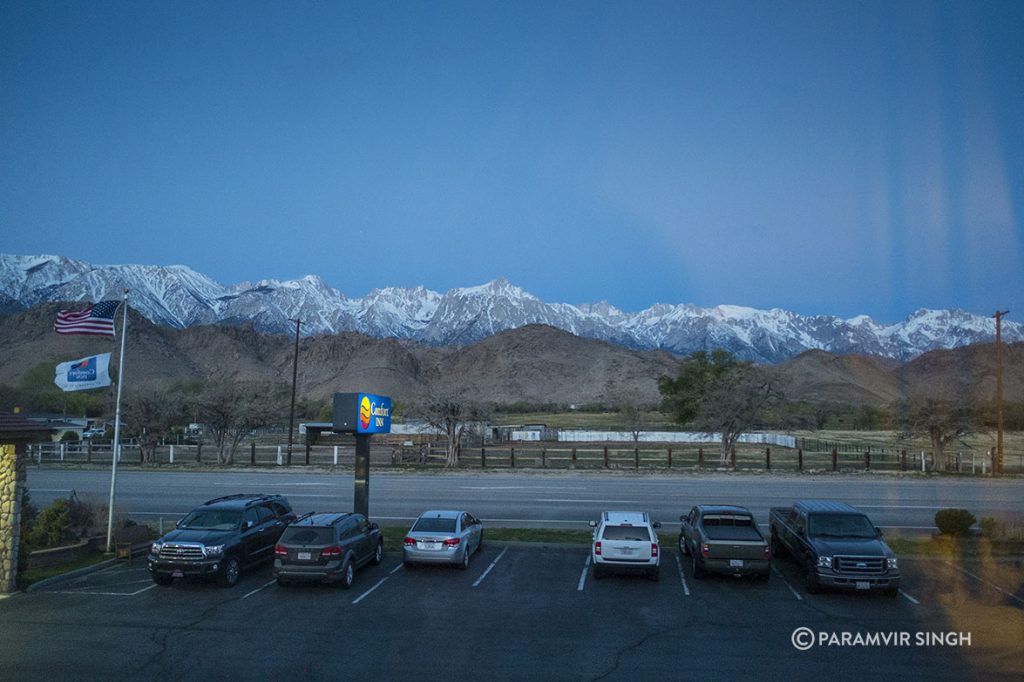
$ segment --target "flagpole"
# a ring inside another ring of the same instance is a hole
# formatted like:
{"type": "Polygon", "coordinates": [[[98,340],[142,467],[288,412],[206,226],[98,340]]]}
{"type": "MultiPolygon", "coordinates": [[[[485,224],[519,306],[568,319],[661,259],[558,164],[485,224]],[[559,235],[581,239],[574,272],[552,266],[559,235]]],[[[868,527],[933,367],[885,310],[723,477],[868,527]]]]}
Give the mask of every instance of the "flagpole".
{"type": "Polygon", "coordinates": [[[108,508],[107,543],[106,550],[108,554],[113,551],[113,527],[116,479],[117,464],[121,451],[120,435],[121,421],[121,404],[122,390],[124,383],[124,361],[128,306],[128,296],[129,290],[125,288],[123,299],[123,318],[121,348],[119,360],[118,382],[115,416],[114,443],[112,458],[112,466],[110,490],[108,508]]]}

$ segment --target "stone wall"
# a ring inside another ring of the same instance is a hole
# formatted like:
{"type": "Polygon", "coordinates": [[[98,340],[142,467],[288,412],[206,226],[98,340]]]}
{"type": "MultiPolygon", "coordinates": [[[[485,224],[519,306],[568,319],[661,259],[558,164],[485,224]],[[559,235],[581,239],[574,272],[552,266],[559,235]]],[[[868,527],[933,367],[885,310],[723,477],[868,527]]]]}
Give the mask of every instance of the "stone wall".
{"type": "Polygon", "coordinates": [[[14,443],[0,443],[0,593],[13,592],[17,586],[17,573],[20,530],[21,508],[26,482],[25,461],[18,457],[18,449],[14,443]]]}

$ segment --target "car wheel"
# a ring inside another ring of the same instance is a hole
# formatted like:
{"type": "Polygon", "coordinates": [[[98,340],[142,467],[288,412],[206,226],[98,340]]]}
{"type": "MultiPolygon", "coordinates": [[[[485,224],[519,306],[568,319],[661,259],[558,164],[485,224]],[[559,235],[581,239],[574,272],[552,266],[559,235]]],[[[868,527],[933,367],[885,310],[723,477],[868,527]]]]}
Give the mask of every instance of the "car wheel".
{"type": "Polygon", "coordinates": [[[225,560],[220,574],[218,578],[218,582],[221,587],[233,587],[237,582],[239,578],[241,570],[241,564],[237,556],[231,556],[225,560]]]}
{"type": "Polygon", "coordinates": [[[354,582],[354,575],[355,569],[350,557],[342,567],[341,574],[338,584],[343,589],[349,589],[354,582]]]}
{"type": "Polygon", "coordinates": [[[785,556],[786,552],[785,548],[779,540],[777,536],[773,533],[770,539],[770,549],[772,556],[779,557],[785,556]]]}
{"type": "Polygon", "coordinates": [[[460,570],[467,570],[469,566],[470,560],[470,552],[467,544],[464,551],[462,559],[459,566],[460,570]]]}
{"type": "Polygon", "coordinates": [[[816,594],[820,592],[821,588],[815,564],[812,561],[808,560],[805,567],[806,575],[806,589],[809,594],[816,594]]]}
{"type": "Polygon", "coordinates": [[[383,544],[384,543],[380,542],[376,545],[373,556],[371,560],[374,565],[381,565],[383,558],[383,544]]]}
{"type": "Polygon", "coordinates": [[[678,544],[681,555],[688,556],[690,552],[688,547],[684,539],[685,538],[680,537],[678,544]]]}
{"type": "Polygon", "coordinates": [[[694,579],[703,579],[706,575],[706,571],[702,563],[696,554],[691,553],[692,565],[692,574],[694,579]]]}
{"type": "Polygon", "coordinates": [[[153,573],[152,576],[153,581],[158,585],[165,586],[172,584],[173,580],[172,576],[157,573],[153,573]]]}

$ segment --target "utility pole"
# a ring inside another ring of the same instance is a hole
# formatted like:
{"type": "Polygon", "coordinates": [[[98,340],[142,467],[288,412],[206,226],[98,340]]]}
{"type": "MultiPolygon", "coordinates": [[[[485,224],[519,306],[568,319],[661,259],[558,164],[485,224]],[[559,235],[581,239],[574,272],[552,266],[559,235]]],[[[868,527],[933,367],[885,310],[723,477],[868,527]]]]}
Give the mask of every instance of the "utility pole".
{"type": "Polygon", "coordinates": [[[997,428],[996,460],[994,464],[994,473],[1003,474],[1004,457],[1003,442],[1003,376],[1001,330],[1001,318],[1011,311],[1007,310],[1004,311],[997,311],[994,315],[996,322],[996,335],[995,339],[996,349],[996,361],[997,365],[996,384],[997,428]]]}
{"type": "Polygon", "coordinates": [[[301,319],[290,320],[296,322],[295,341],[293,364],[293,376],[291,400],[291,405],[287,449],[287,464],[291,465],[292,460],[293,442],[293,434],[295,414],[296,387],[297,379],[297,365],[299,349],[299,339],[301,319]]]}

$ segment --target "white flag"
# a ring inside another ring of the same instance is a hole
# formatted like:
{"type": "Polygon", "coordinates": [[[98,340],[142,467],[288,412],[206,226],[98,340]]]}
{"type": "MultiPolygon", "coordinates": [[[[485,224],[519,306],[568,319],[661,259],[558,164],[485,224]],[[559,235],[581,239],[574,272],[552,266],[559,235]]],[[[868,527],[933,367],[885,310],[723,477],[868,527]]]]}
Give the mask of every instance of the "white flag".
{"type": "Polygon", "coordinates": [[[77,391],[105,387],[111,385],[111,380],[109,374],[109,365],[111,353],[105,353],[59,364],[56,368],[55,384],[64,391],[77,391]]]}

